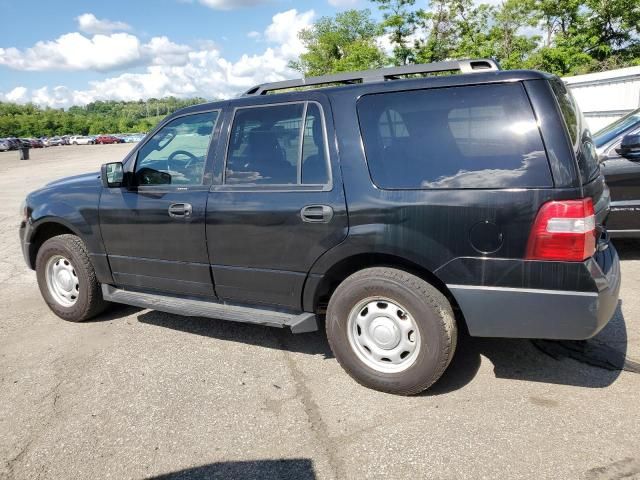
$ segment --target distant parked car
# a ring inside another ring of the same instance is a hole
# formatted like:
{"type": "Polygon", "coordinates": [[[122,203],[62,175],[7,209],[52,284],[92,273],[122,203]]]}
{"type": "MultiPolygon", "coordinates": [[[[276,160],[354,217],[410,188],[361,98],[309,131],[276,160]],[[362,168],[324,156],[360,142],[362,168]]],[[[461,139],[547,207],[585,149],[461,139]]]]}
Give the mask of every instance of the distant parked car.
{"type": "Polygon", "coordinates": [[[125,144],[126,143],[137,143],[143,140],[145,136],[144,134],[132,134],[124,137],[125,144]]]}
{"type": "Polygon", "coordinates": [[[60,137],[62,146],[63,145],[69,145],[70,143],[70,136],[66,135],[60,137]]]}
{"type": "Polygon", "coordinates": [[[19,149],[22,145],[22,144],[19,139],[15,138],[11,137],[13,138],[7,138],[6,140],[9,146],[9,150],[15,150],[19,149]]]}
{"type": "Polygon", "coordinates": [[[10,150],[9,142],[8,141],[4,139],[0,139],[0,151],[6,151],[10,150]]]}
{"type": "Polygon", "coordinates": [[[611,210],[606,222],[609,234],[613,237],[640,237],[640,108],[596,132],[593,136],[594,143],[611,197],[611,210]]]}
{"type": "Polygon", "coordinates": [[[42,140],[35,138],[31,138],[29,139],[28,139],[31,145],[31,148],[44,148],[44,144],[42,141],[42,140]]]}
{"type": "Polygon", "coordinates": [[[75,145],[91,145],[95,143],[95,139],[93,137],[89,136],[72,136],[69,140],[70,144],[75,145]]]}
{"type": "Polygon", "coordinates": [[[63,140],[59,137],[53,137],[46,139],[44,142],[45,146],[50,147],[55,146],[59,146],[63,144],[63,140]]]}
{"type": "Polygon", "coordinates": [[[95,143],[98,144],[109,144],[121,143],[125,142],[121,139],[112,135],[101,135],[97,137],[96,136],[95,143]]]}

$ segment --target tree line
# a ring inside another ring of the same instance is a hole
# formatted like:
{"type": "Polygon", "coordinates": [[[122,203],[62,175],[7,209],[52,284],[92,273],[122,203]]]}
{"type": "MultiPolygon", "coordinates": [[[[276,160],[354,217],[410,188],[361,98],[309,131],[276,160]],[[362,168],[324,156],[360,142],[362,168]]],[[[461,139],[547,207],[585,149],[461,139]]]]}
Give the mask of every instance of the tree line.
{"type": "Polygon", "coordinates": [[[205,98],[178,99],[173,96],[161,99],[150,99],[146,101],[98,101],[82,106],[73,106],[67,110],[41,107],[31,104],[22,105],[0,102],[0,137],[33,137],[67,135],[95,135],[103,133],[123,133],[146,132],[153,128],[164,116],[184,107],[205,102],[205,98]]]}
{"type": "Polygon", "coordinates": [[[498,6],[466,0],[431,0],[426,8],[421,8],[415,0],[370,0],[381,13],[382,20],[375,19],[370,10],[349,10],[330,17],[324,17],[299,34],[308,51],[289,65],[307,76],[415,63],[426,63],[448,59],[490,57],[497,59],[504,69],[538,69],[562,76],[600,71],[640,64],[640,0],[505,0],[498,6]],[[381,37],[389,41],[391,52],[381,46],[381,37]]]}

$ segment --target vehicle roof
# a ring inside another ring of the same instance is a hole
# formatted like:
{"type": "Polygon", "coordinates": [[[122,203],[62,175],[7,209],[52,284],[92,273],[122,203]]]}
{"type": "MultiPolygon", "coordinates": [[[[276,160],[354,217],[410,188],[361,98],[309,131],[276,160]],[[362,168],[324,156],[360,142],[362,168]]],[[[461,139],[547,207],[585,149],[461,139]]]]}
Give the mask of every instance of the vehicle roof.
{"type": "Polygon", "coordinates": [[[251,104],[296,101],[300,101],[313,94],[320,93],[329,96],[339,93],[343,96],[351,92],[354,98],[367,94],[388,91],[408,90],[419,88],[438,88],[447,87],[523,81],[530,80],[549,80],[557,76],[536,70],[499,70],[493,71],[446,75],[438,75],[415,78],[403,79],[315,88],[306,88],[299,90],[259,95],[246,95],[231,99],[205,103],[183,108],[175,112],[167,118],[171,118],[185,114],[202,112],[221,108],[228,105],[237,106],[251,104]]]}

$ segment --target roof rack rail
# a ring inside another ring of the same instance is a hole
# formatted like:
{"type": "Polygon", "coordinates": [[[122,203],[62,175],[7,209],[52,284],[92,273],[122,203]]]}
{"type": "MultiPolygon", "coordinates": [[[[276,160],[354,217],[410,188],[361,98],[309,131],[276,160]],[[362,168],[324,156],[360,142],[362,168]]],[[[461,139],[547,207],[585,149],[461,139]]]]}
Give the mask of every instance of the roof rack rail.
{"type": "Polygon", "coordinates": [[[469,73],[500,70],[498,63],[492,59],[466,59],[437,62],[425,64],[416,64],[394,67],[352,72],[290,80],[261,84],[253,87],[244,93],[243,96],[264,95],[269,92],[300,87],[306,87],[327,84],[347,84],[377,82],[397,79],[402,76],[453,71],[458,71],[464,74],[469,73]]]}

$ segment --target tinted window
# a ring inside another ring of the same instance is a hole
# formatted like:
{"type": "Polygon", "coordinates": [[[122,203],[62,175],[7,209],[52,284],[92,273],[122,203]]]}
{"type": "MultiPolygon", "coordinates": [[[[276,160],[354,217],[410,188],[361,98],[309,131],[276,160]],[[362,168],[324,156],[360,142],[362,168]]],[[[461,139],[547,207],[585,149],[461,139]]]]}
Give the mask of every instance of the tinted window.
{"type": "Polygon", "coordinates": [[[563,82],[558,80],[551,82],[553,90],[555,94],[571,140],[572,144],[576,145],[578,134],[578,121],[579,113],[573,99],[563,82]]]}
{"type": "Polygon", "coordinates": [[[305,103],[288,104],[238,109],[235,115],[229,142],[225,175],[225,184],[265,184],[276,185],[323,184],[328,182],[327,158],[324,140],[324,130],[319,107],[312,103],[308,104],[305,117],[305,103]]]}
{"type": "Polygon", "coordinates": [[[138,152],[135,173],[136,180],[138,185],[153,185],[164,184],[187,185],[198,185],[202,184],[207,154],[214,126],[219,112],[207,112],[177,118],[160,129],[138,152]]]}
{"type": "Polygon", "coordinates": [[[315,104],[308,105],[303,141],[302,168],[302,183],[323,185],[329,183],[328,161],[324,139],[324,130],[319,107],[315,104]]]}
{"type": "Polygon", "coordinates": [[[581,112],[573,96],[561,80],[557,79],[551,81],[552,88],[555,94],[567,127],[572,144],[575,146],[575,150],[582,182],[586,183],[592,179],[599,171],[599,166],[597,156],[590,133],[587,128],[581,112]]]}
{"type": "Polygon", "coordinates": [[[549,167],[535,119],[522,85],[510,84],[409,91],[364,96],[358,103],[358,111],[367,159],[373,180],[381,188],[399,189],[424,188],[481,188],[546,187],[552,185],[549,167]]]}

